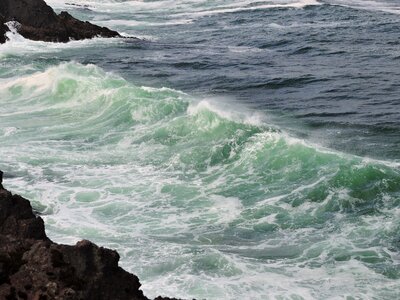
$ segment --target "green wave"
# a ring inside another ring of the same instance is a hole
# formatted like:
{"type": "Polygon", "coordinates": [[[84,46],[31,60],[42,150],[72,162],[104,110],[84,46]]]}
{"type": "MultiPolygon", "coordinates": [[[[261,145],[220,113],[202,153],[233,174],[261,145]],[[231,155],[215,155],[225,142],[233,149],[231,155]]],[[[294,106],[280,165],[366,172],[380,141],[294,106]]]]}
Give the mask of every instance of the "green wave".
{"type": "MultiPolygon", "coordinates": [[[[55,236],[67,230],[55,221],[65,210],[80,213],[81,208],[91,209],[85,217],[108,225],[113,231],[109,238],[124,249],[131,247],[126,240],[132,225],[141,224],[141,233],[154,239],[152,243],[171,244],[192,249],[211,245],[219,251],[190,262],[196,252],[190,252],[188,258],[170,265],[163,272],[174,272],[182,266],[189,268],[188,274],[203,273],[209,276],[235,276],[244,271],[229,259],[239,256],[250,264],[254,260],[282,265],[289,269],[296,265],[313,270],[329,266],[333,275],[339,265],[356,262],[387,279],[400,279],[400,269],[395,257],[400,249],[399,233],[400,171],[398,165],[329,150],[290,136],[274,126],[258,120],[250,114],[236,112],[211,101],[199,101],[184,93],[165,88],[138,87],[117,76],[103,71],[95,66],[66,63],[37,73],[1,80],[0,85],[0,138],[3,154],[0,165],[18,178],[27,175],[32,186],[50,186],[59,191],[54,200],[37,200],[36,206],[55,216],[47,219],[55,236]]],[[[95,225],[81,225],[83,229],[68,229],[70,235],[83,235],[96,239],[95,225]]],[[[161,270],[143,272],[142,276],[150,280],[161,270]]],[[[134,256],[146,256],[147,246],[143,245],[134,256]]],[[[355,271],[360,282],[371,275],[355,271]]],[[[16,180],[14,184],[24,191],[23,186],[16,180]]]]}

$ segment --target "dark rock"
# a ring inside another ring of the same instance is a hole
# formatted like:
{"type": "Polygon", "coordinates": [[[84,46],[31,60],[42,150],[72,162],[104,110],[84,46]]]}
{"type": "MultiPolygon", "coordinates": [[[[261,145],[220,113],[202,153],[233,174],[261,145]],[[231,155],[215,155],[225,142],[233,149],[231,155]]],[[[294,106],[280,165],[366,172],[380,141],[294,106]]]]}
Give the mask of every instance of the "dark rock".
{"type": "Polygon", "coordinates": [[[4,174],[1,170],[0,173],[0,190],[3,190],[4,189],[2,185],[3,179],[3,174],[4,174]]]}
{"type": "MultiPolygon", "coordinates": [[[[76,300],[80,299],[97,300],[107,299],[122,300],[148,300],[140,289],[141,284],[136,276],[127,272],[118,266],[119,254],[115,251],[98,246],[89,241],[85,240],[79,242],[73,246],[56,244],[46,236],[43,220],[34,214],[29,201],[17,195],[12,194],[3,188],[2,183],[3,174],[0,170],[0,299],[55,299],[76,300]]],[[[176,298],[157,297],[157,300],[172,300],[176,298]]]]}
{"type": "MultiPolygon", "coordinates": [[[[54,12],[52,8],[46,4],[44,0],[1,0],[0,3],[0,20],[1,24],[11,21],[18,21],[17,29],[18,33],[28,39],[52,42],[67,42],[72,39],[77,40],[91,38],[99,36],[104,37],[119,37],[118,32],[86,22],[76,19],[66,12],[62,12],[58,15],[54,12]]],[[[0,43],[5,42],[4,33],[8,28],[1,27],[0,34],[3,38],[0,37],[0,43]]]]}
{"type": "Polygon", "coordinates": [[[0,235],[11,235],[16,238],[25,239],[29,239],[48,240],[45,234],[44,223],[41,218],[34,215],[29,201],[17,195],[13,195],[5,189],[1,189],[0,192],[0,235]]]}
{"type": "Polygon", "coordinates": [[[10,31],[9,30],[8,26],[7,26],[4,24],[6,21],[4,17],[0,15],[0,44],[5,43],[6,41],[6,32],[10,31]]]}

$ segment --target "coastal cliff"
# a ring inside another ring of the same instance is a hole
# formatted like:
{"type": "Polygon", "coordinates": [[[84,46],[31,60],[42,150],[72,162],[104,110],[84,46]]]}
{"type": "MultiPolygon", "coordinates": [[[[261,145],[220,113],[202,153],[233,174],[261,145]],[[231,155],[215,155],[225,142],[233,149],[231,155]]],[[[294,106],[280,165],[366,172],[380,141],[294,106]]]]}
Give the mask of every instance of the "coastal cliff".
{"type": "Polygon", "coordinates": [[[97,37],[120,37],[118,32],[86,22],[80,21],[64,11],[57,15],[51,7],[46,4],[44,0],[0,0],[0,44],[6,41],[5,33],[10,29],[4,24],[7,22],[16,22],[15,26],[19,34],[28,39],[49,42],[67,42],[71,40],[79,40],[97,37]]]}
{"type": "MultiPolygon", "coordinates": [[[[141,285],[137,276],[129,273],[118,266],[119,254],[115,251],[98,246],[87,240],[83,240],[72,246],[54,243],[46,235],[43,220],[33,212],[29,201],[4,189],[2,183],[2,174],[0,170],[0,299],[15,299],[50,300],[54,299],[76,300],[80,299],[107,300],[149,300],[140,289],[141,285]]],[[[157,297],[156,300],[174,300],[170,298],[157,297]]]]}

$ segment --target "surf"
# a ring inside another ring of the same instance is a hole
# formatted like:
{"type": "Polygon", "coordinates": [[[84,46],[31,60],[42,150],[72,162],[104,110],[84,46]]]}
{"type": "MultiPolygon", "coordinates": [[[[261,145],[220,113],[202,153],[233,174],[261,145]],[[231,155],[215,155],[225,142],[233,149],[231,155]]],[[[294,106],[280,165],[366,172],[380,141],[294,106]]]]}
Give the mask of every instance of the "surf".
{"type": "MultiPolygon", "coordinates": [[[[161,285],[168,292],[182,297],[188,293],[215,300],[219,297],[233,298],[244,293],[247,286],[278,296],[277,279],[281,290],[303,297],[328,294],[337,289],[345,289],[354,296],[354,284],[372,277],[383,289],[366,288],[363,297],[371,294],[390,295],[391,279],[399,279],[396,235],[399,216],[400,173],[398,165],[330,150],[290,135],[285,130],[267,122],[266,116],[241,109],[224,110],[210,98],[198,99],[178,90],[137,86],[119,76],[94,66],[71,62],[57,65],[38,72],[1,79],[0,86],[1,104],[0,115],[2,155],[0,163],[13,178],[8,179],[10,187],[33,199],[33,206],[43,214],[52,240],[69,243],[86,237],[118,250],[122,255],[123,266],[143,277],[145,293],[151,295],[152,287],[161,285]],[[341,276],[343,268],[351,268],[355,278],[347,283],[341,276]],[[315,284],[316,276],[333,278],[327,286],[315,284]],[[178,272],[182,273],[180,284],[171,278],[178,272]],[[193,284],[208,287],[201,291],[192,290],[193,284]],[[236,280],[243,281],[242,287],[232,286],[236,280]],[[169,275],[166,281],[159,274],[169,275]],[[262,280],[257,276],[265,274],[262,280]]],[[[253,299],[261,299],[260,293],[252,292],[253,299]]]]}

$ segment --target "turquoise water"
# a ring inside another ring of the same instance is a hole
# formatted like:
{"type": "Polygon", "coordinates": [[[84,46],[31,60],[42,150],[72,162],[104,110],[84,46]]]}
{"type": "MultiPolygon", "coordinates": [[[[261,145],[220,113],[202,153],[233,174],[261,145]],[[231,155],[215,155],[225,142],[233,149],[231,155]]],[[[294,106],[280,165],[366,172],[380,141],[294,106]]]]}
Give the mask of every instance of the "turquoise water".
{"type": "MultiPolygon", "coordinates": [[[[324,5],[315,1],[247,1],[235,2],[177,1],[131,2],[91,1],[86,8],[67,5],[62,1],[48,1],[57,8],[68,8],[77,15],[126,29],[127,34],[147,36],[147,42],[99,39],[61,45],[27,41],[16,34],[10,34],[11,41],[0,47],[0,169],[6,172],[5,186],[31,199],[33,206],[44,217],[49,237],[58,242],[73,243],[84,237],[121,253],[121,265],[139,276],[146,296],[154,297],[159,294],[184,298],[235,299],[399,299],[400,261],[400,164],[398,154],[398,107],[388,100],[393,113],[384,118],[387,124],[383,128],[378,115],[367,117],[366,110],[350,115],[345,112],[336,119],[320,104],[320,111],[327,113],[303,119],[298,116],[316,108],[307,105],[308,96],[326,81],[301,77],[290,81],[271,81],[276,85],[254,88],[252,74],[268,70],[266,65],[249,67],[258,51],[236,45],[233,50],[239,57],[228,59],[222,47],[196,48],[190,28],[196,27],[196,18],[209,24],[204,30],[213,31],[213,16],[238,19],[244,14],[303,14],[314,9],[348,9],[361,15],[382,13],[388,18],[396,19],[399,9],[396,3],[380,3],[380,10],[358,8],[362,1],[345,2],[346,6],[324,5]],[[162,42],[156,32],[160,28],[153,23],[176,27],[176,41],[188,30],[186,53],[176,53],[192,63],[172,67],[176,62],[167,60],[173,45],[162,42]],[[190,60],[202,49],[219,51],[203,67],[190,60]],[[218,81],[219,72],[237,59],[242,62],[228,68],[237,71],[237,81],[218,81]],[[307,92],[307,97],[298,98],[298,110],[294,109],[290,91],[294,86],[298,97],[307,92]],[[283,103],[278,105],[274,99],[278,94],[283,103]],[[214,80],[204,81],[206,72],[214,80]]],[[[329,84],[338,87],[330,101],[343,92],[340,79],[329,84]]],[[[392,90],[374,90],[387,97],[399,91],[393,83],[392,90]]],[[[375,111],[381,113],[389,108],[377,98],[375,111]]],[[[390,77],[394,69],[378,70],[390,77]]]]}

